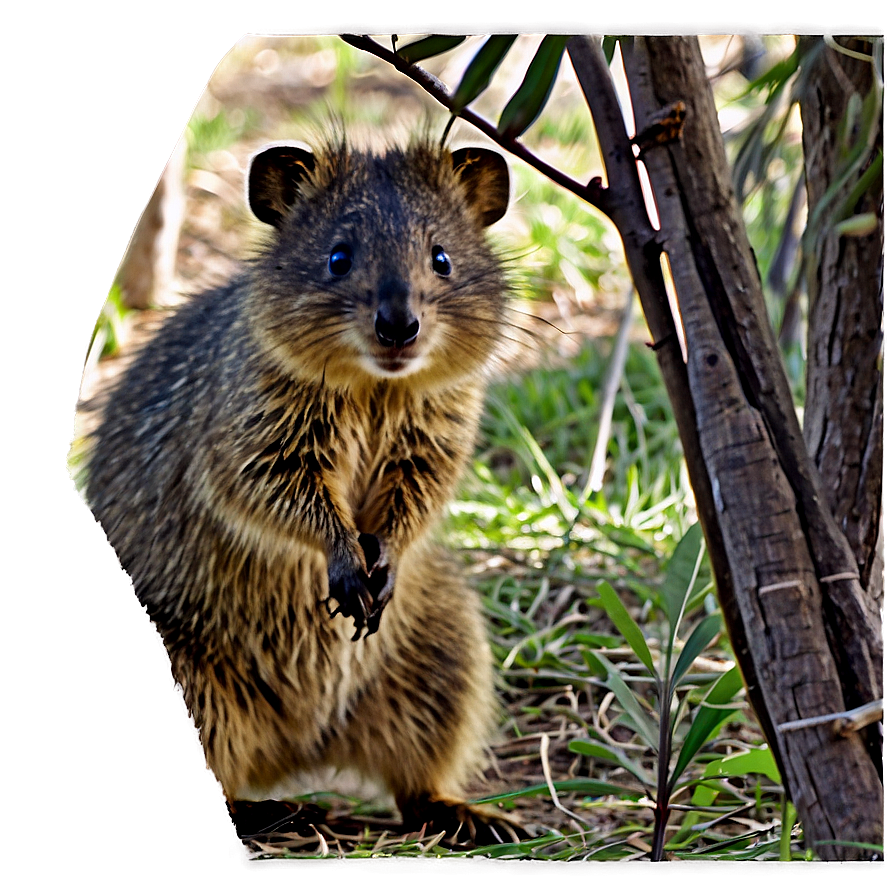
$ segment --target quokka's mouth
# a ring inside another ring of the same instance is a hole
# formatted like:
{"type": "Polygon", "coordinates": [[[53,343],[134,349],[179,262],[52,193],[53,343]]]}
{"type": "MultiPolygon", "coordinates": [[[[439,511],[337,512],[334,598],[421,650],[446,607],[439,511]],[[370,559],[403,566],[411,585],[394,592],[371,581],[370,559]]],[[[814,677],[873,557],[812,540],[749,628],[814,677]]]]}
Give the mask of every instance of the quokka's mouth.
{"type": "Polygon", "coordinates": [[[385,358],[378,358],[377,363],[384,371],[394,374],[404,372],[412,367],[415,369],[419,366],[418,361],[419,359],[415,357],[402,357],[393,359],[385,358]]]}
{"type": "Polygon", "coordinates": [[[402,349],[392,349],[376,352],[372,359],[375,366],[383,373],[390,376],[408,375],[419,370],[423,366],[424,357],[416,347],[409,347],[402,349]]]}

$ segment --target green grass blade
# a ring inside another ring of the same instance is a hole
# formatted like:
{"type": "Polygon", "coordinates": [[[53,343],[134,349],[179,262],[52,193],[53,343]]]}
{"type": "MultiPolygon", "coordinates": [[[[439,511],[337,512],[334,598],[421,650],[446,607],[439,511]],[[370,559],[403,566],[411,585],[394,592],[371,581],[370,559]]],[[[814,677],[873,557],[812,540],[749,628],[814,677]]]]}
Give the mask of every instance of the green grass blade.
{"type": "Polygon", "coordinates": [[[856,841],[832,839],[814,841],[816,846],[823,845],[836,845],[865,850],[870,850],[883,853],[884,849],[883,844],[860,841],[856,841]]]}
{"type": "Polygon", "coordinates": [[[805,60],[800,60],[806,53],[798,43],[793,52],[787,57],[774,65],[747,85],[736,99],[742,99],[752,92],[758,92],[766,87],[772,89],[779,84],[788,81],[796,72],[801,63],[805,64],[805,60]]]}
{"type": "Polygon", "coordinates": [[[597,587],[599,598],[587,601],[592,605],[601,608],[605,611],[636,655],[656,679],[657,675],[651,654],[643,634],[622,603],[613,587],[608,582],[600,582],[597,587]]]}
{"type": "Polygon", "coordinates": [[[520,422],[510,408],[504,402],[496,402],[495,407],[507,425],[515,440],[515,449],[519,452],[525,452],[530,468],[547,482],[550,496],[565,519],[570,522],[576,518],[576,511],[571,502],[567,491],[560,477],[529,429],[520,422]]]}
{"type": "MultiPolygon", "coordinates": [[[[625,796],[635,794],[640,796],[642,792],[631,788],[589,778],[574,778],[566,780],[553,781],[554,791],[559,792],[571,792],[589,796],[625,796]]],[[[518,798],[543,797],[552,795],[550,788],[546,783],[531,786],[517,790],[488,796],[470,801],[475,804],[485,804],[507,802],[518,798]]]]}

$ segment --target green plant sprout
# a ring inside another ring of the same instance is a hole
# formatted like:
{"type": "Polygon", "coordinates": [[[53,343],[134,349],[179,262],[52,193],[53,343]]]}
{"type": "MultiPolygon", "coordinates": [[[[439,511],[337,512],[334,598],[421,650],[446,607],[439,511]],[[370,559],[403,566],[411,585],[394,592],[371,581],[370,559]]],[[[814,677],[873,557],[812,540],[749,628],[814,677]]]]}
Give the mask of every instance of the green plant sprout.
{"type": "MultiPolygon", "coordinates": [[[[598,596],[588,602],[604,610],[648,673],[657,697],[651,707],[632,688],[616,664],[596,650],[582,649],[583,658],[591,671],[614,695],[623,713],[616,721],[632,729],[657,758],[651,771],[604,744],[592,739],[571,741],[569,750],[615,763],[627,769],[638,780],[653,802],[654,824],[651,858],[654,862],[663,859],[666,831],[676,793],[695,782],[682,783],[682,777],[696,755],[715,735],[723,722],[740,708],[738,698],[743,688],[740,672],[734,664],[713,681],[693,712],[697,679],[689,675],[692,665],[722,631],[722,620],[718,611],[702,617],[690,630],[679,647],[679,637],[685,617],[711,593],[711,583],[697,590],[704,550],[700,526],[694,525],[685,534],[667,564],[664,581],[656,596],[656,606],[667,619],[667,635],[656,660],[641,631],[612,586],[605,581],[597,585],[598,596]],[[676,738],[680,728],[686,729],[682,737],[676,738]]],[[[712,804],[704,790],[700,795],[703,806],[712,804]]]]}

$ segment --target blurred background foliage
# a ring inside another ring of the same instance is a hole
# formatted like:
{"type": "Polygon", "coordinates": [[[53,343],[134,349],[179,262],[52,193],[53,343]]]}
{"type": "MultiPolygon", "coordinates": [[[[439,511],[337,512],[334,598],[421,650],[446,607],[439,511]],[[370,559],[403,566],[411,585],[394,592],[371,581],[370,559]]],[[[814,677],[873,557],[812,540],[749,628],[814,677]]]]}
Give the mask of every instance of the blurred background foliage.
{"type": "MultiPolygon", "coordinates": [[[[756,722],[729,674],[734,662],[716,608],[674,420],[637,303],[620,352],[613,345],[630,300],[630,283],[618,237],[608,220],[528,166],[512,158],[514,202],[508,216],[494,228],[496,245],[508,264],[514,295],[512,358],[490,392],[476,459],[452,508],[443,537],[464,554],[490,617],[505,715],[481,798],[502,800],[544,831],[535,841],[479,854],[557,858],[631,859],[650,854],[658,781],[672,769],[659,769],[650,733],[657,724],[680,747],[693,727],[686,767],[678,771],[667,856],[734,859],[807,858],[756,722]],[[703,731],[702,701],[724,678],[726,711],[703,731]],[[651,663],[688,653],[700,647],[678,679],[650,673],[651,663]],[[686,587],[678,618],[670,618],[667,586],[675,566],[686,587]],[[605,445],[603,480],[588,485],[596,444],[605,445]],[[598,420],[605,401],[612,407],[606,440],[598,440],[598,420]],[[604,393],[615,359],[621,360],[617,389],[604,393]]],[[[353,134],[399,139],[426,123],[438,135],[449,118],[444,109],[389,66],[332,36],[245,38],[221,61],[186,128],[183,170],[176,171],[186,202],[175,233],[177,255],[172,288],[147,311],[133,311],[119,284],[113,287],[97,328],[84,390],[90,392],[91,372],[116,363],[122,345],[184,296],[227,279],[260,241],[263,229],[246,210],[243,181],[247,160],[261,145],[283,139],[314,140],[336,117],[353,134]]],[[[701,41],[746,221],[799,404],[803,391],[803,305],[799,242],[805,219],[800,122],[795,100],[801,85],[798,43],[793,36],[716,36],[701,41]]],[[[589,115],[569,61],[564,55],[546,109],[521,139],[536,155],[582,182],[603,174],[589,115]]],[[[521,80],[540,39],[523,35],[471,108],[494,123],[521,80]]],[[[368,829],[335,836],[330,855],[444,853],[438,843],[378,838],[368,829]]],[[[420,63],[453,89],[484,40],[471,37],[458,48],[420,63]]],[[[320,855],[320,841],[280,843],[279,854],[320,855]]],[[[472,127],[457,121],[450,143],[485,142],[472,127]]],[[[610,70],[622,77],[617,57],[610,70]]]]}

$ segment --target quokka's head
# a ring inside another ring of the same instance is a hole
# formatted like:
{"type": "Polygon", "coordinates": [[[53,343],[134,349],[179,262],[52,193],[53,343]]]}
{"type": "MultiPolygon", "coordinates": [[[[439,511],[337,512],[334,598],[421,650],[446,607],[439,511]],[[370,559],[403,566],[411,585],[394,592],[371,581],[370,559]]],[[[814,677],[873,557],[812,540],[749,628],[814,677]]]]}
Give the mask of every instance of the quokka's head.
{"type": "Polygon", "coordinates": [[[468,148],[450,152],[425,142],[379,154],[349,149],[343,140],[316,154],[296,144],[265,147],[252,159],[248,180],[248,201],[256,217],[273,228],[267,249],[253,262],[249,314],[258,342],[293,376],[338,384],[356,382],[360,376],[374,379],[420,377],[435,383],[460,379],[481,368],[494,352],[502,337],[506,297],[501,265],[488,245],[484,230],[503,216],[509,201],[509,174],[504,157],[488,149],[468,148]]]}

